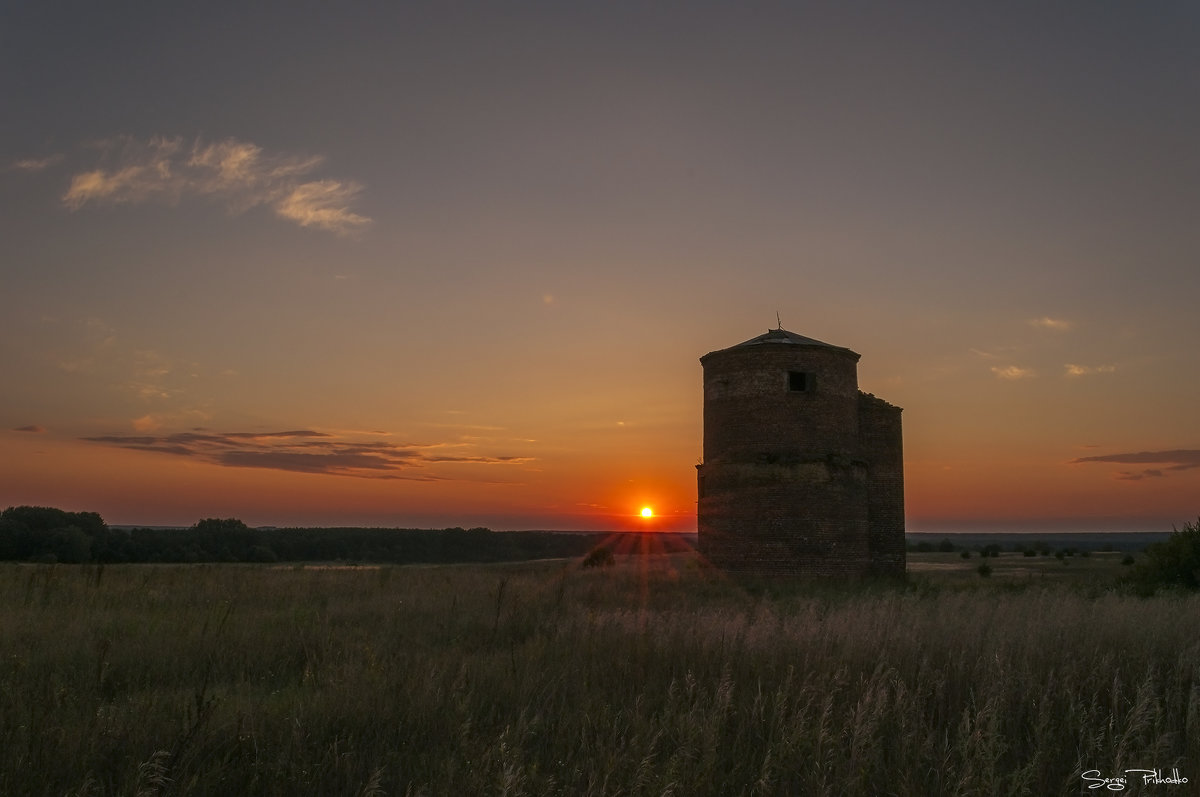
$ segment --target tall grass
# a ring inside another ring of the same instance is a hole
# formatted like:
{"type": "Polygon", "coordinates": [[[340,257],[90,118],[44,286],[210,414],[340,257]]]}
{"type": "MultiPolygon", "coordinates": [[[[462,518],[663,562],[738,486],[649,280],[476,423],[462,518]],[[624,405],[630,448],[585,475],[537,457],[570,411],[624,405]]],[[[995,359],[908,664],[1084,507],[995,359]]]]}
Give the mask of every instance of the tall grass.
{"type": "Polygon", "coordinates": [[[1094,768],[1111,777],[1128,768],[1177,768],[1195,784],[1200,776],[1200,597],[1145,598],[1053,588],[924,590],[897,588],[749,587],[666,558],[583,572],[552,564],[324,570],[238,566],[158,567],[0,567],[0,794],[55,795],[524,795],[1043,795],[1088,793],[1080,773],[1094,768]]]}

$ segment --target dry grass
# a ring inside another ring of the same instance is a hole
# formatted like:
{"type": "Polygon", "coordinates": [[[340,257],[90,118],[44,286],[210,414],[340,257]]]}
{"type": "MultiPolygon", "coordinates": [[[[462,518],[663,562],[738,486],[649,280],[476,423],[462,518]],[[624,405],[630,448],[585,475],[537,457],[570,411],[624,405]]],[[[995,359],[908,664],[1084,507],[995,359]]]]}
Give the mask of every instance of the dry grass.
{"type": "Polygon", "coordinates": [[[1200,597],[1144,598],[1062,587],[979,582],[970,589],[741,586],[695,568],[685,556],[583,572],[559,564],[322,570],[238,566],[0,567],[0,793],[31,795],[553,794],[572,795],[1046,795],[1083,793],[1081,771],[1177,767],[1194,782],[1200,779],[1200,597]]]}

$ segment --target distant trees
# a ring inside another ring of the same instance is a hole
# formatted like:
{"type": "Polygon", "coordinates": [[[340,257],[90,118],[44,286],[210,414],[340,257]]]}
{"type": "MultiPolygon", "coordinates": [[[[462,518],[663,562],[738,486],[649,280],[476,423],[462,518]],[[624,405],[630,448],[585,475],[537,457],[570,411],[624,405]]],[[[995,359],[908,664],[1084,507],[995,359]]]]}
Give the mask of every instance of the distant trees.
{"type": "Polygon", "coordinates": [[[53,508],[23,506],[9,508],[0,513],[0,558],[7,559],[78,563],[93,560],[93,548],[98,537],[102,547],[107,541],[107,526],[98,514],[89,512],[73,513],[53,508]]]}
{"type": "MultiPolygon", "coordinates": [[[[439,529],[319,528],[253,528],[236,518],[204,518],[188,529],[141,528],[111,529],[96,512],[71,513],[56,508],[20,506],[0,511],[0,560],[57,563],[159,562],[164,563],[314,561],[344,561],[400,564],[421,563],[522,561],[533,559],[582,557],[602,543],[611,535],[599,533],[495,532],[483,527],[439,529]]],[[[646,550],[673,550],[682,545],[673,534],[639,536],[646,550]]]]}
{"type": "Polygon", "coordinates": [[[949,538],[944,538],[936,544],[925,540],[917,542],[907,542],[906,549],[909,552],[927,553],[934,552],[941,552],[943,553],[957,551],[957,547],[949,538]]]}
{"type": "Polygon", "coordinates": [[[249,555],[252,548],[261,547],[257,534],[239,519],[231,518],[224,519],[208,518],[200,521],[191,527],[190,531],[194,536],[194,544],[202,551],[221,562],[232,562],[253,561],[249,555]]]}

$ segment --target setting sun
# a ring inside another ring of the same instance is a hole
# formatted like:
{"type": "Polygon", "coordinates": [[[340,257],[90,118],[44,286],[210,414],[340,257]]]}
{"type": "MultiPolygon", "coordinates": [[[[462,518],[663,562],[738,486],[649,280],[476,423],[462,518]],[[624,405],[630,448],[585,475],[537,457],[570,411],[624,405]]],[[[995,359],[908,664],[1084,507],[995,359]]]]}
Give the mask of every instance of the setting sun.
{"type": "Polygon", "coordinates": [[[648,507],[643,507],[640,514],[644,518],[648,518],[653,517],[653,512],[652,508],[648,507]]]}

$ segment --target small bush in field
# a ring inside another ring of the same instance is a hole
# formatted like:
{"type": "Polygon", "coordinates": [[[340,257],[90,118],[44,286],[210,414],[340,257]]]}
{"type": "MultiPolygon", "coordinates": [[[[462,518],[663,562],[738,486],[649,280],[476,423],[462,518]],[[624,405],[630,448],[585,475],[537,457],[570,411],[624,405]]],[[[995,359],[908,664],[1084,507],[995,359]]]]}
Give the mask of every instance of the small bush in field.
{"type": "Polygon", "coordinates": [[[581,565],[583,568],[604,567],[609,567],[615,564],[615,558],[611,550],[605,547],[598,547],[591,551],[583,560],[581,565]]]}
{"type": "Polygon", "coordinates": [[[1160,587],[1200,590],[1200,519],[1188,523],[1181,529],[1173,529],[1173,534],[1166,540],[1148,547],[1141,561],[1130,575],[1130,579],[1141,588],[1152,591],[1160,587]]]}
{"type": "Polygon", "coordinates": [[[983,578],[990,577],[994,569],[986,562],[982,562],[977,569],[978,574],[983,578]]]}

